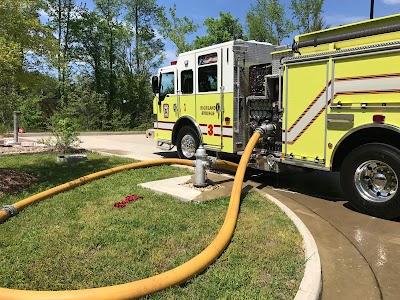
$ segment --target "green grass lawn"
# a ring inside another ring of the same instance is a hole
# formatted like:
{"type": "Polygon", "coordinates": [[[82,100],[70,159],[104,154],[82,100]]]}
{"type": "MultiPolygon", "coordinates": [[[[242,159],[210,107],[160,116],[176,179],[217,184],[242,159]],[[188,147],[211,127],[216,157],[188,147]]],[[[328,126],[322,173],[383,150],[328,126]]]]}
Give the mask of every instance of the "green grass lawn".
{"type": "MultiPolygon", "coordinates": [[[[0,226],[0,286],[14,289],[55,290],[90,288],[124,283],[151,276],[178,266],[202,251],[214,238],[223,222],[230,198],[221,198],[202,203],[187,203],[165,195],[159,195],[138,187],[138,183],[189,174],[189,170],[167,166],[125,171],[63,193],[28,208],[0,226]],[[113,203],[122,200],[129,194],[138,194],[145,198],[130,203],[123,209],[113,208],[113,203]]],[[[257,193],[249,193],[243,198],[237,228],[231,243],[221,257],[203,273],[185,284],[148,296],[147,299],[294,299],[304,271],[304,256],[301,237],[292,223],[281,210],[257,193]]],[[[73,165],[55,163],[55,155],[31,155],[0,158],[0,166],[37,175],[41,181],[28,191],[0,199],[0,205],[13,203],[31,194],[96,171],[131,162],[131,160],[90,154],[88,160],[73,165]]]]}

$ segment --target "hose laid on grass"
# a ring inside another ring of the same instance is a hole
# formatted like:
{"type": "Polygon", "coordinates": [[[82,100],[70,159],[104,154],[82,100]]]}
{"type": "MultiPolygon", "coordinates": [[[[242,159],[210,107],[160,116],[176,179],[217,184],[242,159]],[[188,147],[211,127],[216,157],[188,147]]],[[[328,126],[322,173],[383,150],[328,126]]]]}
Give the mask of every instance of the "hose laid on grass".
{"type": "MultiPolygon", "coordinates": [[[[226,248],[230,241],[236,226],[239,210],[241,192],[243,180],[249,158],[262,132],[256,130],[246,147],[237,168],[229,204],[224,222],[219,232],[213,241],[199,254],[185,263],[175,268],[155,276],[129,283],[97,288],[79,290],[57,291],[35,291],[19,290],[0,288],[1,300],[23,300],[27,299],[34,300],[121,300],[136,299],[155,292],[160,291],[171,286],[181,284],[200,273],[204,270],[219,257],[226,248]]],[[[125,170],[167,164],[179,164],[192,166],[193,162],[189,160],[171,159],[161,159],[149,161],[134,163],[119,167],[113,168],[95,173],[64,184],[27,198],[14,204],[19,211],[28,205],[35,203],[55,195],[63,191],[69,190],[87,182],[125,170]]],[[[233,170],[236,164],[223,161],[217,161],[217,168],[233,170]]],[[[8,217],[6,212],[0,210],[0,222],[4,222],[8,217]]]]}

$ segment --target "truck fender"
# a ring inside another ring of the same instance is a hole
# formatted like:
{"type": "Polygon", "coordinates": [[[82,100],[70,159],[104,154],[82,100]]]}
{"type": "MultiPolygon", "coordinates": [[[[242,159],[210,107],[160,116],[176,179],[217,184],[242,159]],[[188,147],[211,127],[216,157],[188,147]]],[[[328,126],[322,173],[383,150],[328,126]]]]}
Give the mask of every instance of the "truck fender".
{"type": "Polygon", "coordinates": [[[369,124],[366,124],[352,129],[347,132],[339,141],[335,146],[332,153],[330,164],[331,170],[336,171],[338,170],[338,167],[344,159],[346,154],[350,153],[350,151],[354,149],[363,144],[373,142],[378,142],[388,144],[400,149],[400,139],[397,137],[400,137],[400,128],[392,125],[386,124],[373,123],[369,124]],[[380,134],[376,134],[378,130],[380,134]]]}
{"type": "Polygon", "coordinates": [[[194,128],[197,133],[199,138],[200,144],[203,144],[203,137],[200,126],[199,125],[192,117],[188,116],[183,116],[178,119],[175,123],[172,133],[172,144],[176,145],[177,141],[177,138],[179,130],[184,126],[190,126],[194,128]]]}

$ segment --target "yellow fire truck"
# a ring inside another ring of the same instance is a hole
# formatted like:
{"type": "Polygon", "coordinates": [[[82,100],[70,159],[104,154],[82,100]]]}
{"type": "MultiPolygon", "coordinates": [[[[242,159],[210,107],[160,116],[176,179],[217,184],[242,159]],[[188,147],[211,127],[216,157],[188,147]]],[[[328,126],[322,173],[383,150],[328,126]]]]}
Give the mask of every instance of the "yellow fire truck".
{"type": "Polygon", "coordinates": [[[281,172],[292,166],[329,171],[340,171],[342,188],[347,199],[360,211],[376,216],[390,218],[400,216],[400,49],[400,14],[398,14],[296,36],[292,46],[275,46],[267,43],[236,40],[180,54],[176,62],[159,70],[159,75],[152,78],[153,91],[157,94],[152,105],[156,119],[154,123],[154,136],[159,146],[177,147],[178,155],[183,158],[193,158],[197,147],[201,144],[208,150],[224,153],[241,154],[254,129],[261,124],[267,124],[268,129],[255,150],[251,162],[252,167],[274,172],[281,172]]]}

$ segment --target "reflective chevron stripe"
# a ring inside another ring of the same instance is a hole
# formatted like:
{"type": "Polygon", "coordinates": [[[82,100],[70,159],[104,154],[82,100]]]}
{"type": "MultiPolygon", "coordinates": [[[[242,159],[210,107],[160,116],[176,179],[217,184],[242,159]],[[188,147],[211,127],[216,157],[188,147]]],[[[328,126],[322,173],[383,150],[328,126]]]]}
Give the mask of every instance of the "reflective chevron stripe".
{"type": "MultiPolygon", "coordinates": [[[[334,97],[345,94],[369,93],[400,92],[400,74],[389,74],[387,75],[383,75],[360,77],[346,78],[336,79],[334,83],[334,97]]],[[[330,104],[332,100],[331,89],[331,83],[329,83],[327,90],[324,88],[292,125],[288,131],[282,131],[282,137],[283,143],[292,144],[300,138],[300,137],[325,110],[326,106],[330,104]],[[328,99],[328,103],[326,105],[326,99],[328,99]]]]}

